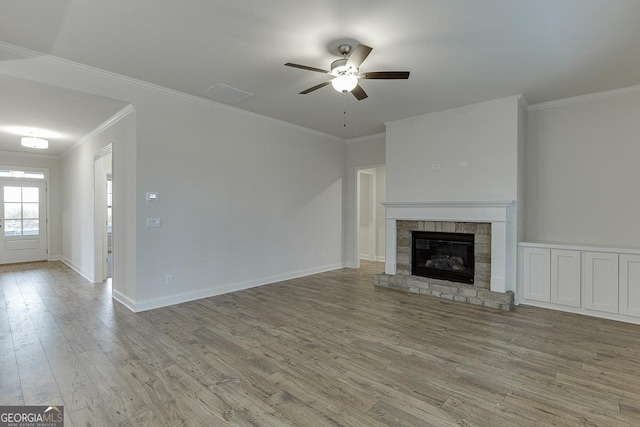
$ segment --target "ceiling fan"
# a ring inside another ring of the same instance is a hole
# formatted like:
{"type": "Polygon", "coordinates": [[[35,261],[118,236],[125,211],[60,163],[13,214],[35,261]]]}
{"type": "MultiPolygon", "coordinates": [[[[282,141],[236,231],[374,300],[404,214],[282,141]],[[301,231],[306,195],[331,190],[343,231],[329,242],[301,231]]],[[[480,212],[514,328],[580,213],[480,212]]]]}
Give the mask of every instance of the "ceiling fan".
{"type": "Polygon", "coordinates": [[[332,62],[330,71],[303,65],[291,63],[283,64],[286,66],[327,74],[334,76],[331,80],[324,82],[302,91],[298,94],[307,94],[326,86],[330,84],[339,92],[351,92],[357,100],[362,100],[369,97],[359,84],[359,79],[409,79],[409,71],[384,71],[361,73],[358,71],[360,66],[372,51],[371,47],[359,43],[355,48],[348,44],[343,44],[338,47],[338,52],[344,57],[332,62]]]}

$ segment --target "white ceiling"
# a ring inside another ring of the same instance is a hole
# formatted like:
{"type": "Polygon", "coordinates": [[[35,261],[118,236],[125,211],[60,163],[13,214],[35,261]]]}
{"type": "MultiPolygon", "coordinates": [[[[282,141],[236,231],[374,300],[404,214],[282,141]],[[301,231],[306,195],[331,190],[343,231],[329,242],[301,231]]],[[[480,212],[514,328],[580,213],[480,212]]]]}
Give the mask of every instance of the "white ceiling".
{"type": "Polygon", "coordinates": [[[17,151],[58,156],[128,104],[124,102],[17,78],[10,77],[0,74],[0,151],[17,151]],[[49,141],[49,149],[43,150],[25,148],[20,145],[20,135],[27,134],[20,128],[36,128],[36,135],[41,135],[49,141]]]}
{"type": "Polygon", "coordinates": [[[349,139],[385,131],[383,122],[520,93],[524,93],[530,104],[640,84],[640,1],[636,0],[348,0],[299,1],[283,0],[256,1],[152,0],[52,0],[42,1],[2,0],[0,4],[0,40],[199,96],[214,84],[221,83],[255,94],[236,107],[349,139]],[[326,69],[336,56],[330,52],[338,39],[352,38],[375,48],[360,71],[409,70],[412,76],[406,81],[362,81],[369,98],[359,102],[334,91],[330,86],[305,96],[296,93],[325,80],[324,75],[282,66],[288,61],[326,69]],[[346,109],[347,126],[343,128],[343,105],[346,109]]]}

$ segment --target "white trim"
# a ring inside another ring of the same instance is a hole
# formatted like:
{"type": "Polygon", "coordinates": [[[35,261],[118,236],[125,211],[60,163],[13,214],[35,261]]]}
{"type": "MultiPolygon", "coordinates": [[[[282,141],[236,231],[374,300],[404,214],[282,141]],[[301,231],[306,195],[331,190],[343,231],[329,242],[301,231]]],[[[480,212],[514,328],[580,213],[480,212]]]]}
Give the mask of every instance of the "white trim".
{"type": "Polygon", "coordinates": [[[640,92],[640,84],[632,86],[594,93],[572,97],[556,100],[530,105],[527,109],[527,111],[532,111],[561,106],[577,103],[590,101],[605,98],[621,95],[631,94],[640,92]]]}
{"type": "Polygon", "coordinates": [[[80,275],[84,278],[92,283],[97,283],[94,279],[90,273],[72,263],[69,259],[63,256],[62,257],[61,261],[80,275]]]}
{"type": "MultiPolygon", "coordinates": [[[[106,203],[106,196],[107,174],[104,168],[104,162],[100,162],[98,168],[97,163],[106,156],[112,154],[112,143],[100,148],[94,156],[93,165],[94,172],[93,189],[94,247],[94,277],[101,282],[107,278],[107,265],[106,267],[107,246],[106,213],[107,208],[106,203]],[[100,173],[99,182],[95,179],[98,173],[100,173]],[[98,194],[103,197],[101,202],[97,196],[98,194]]],[[[112,166],[108,168],[112,173],[112,166]]],[[[109,126],[115,123],[111,122],[109,126]]]]}
{"type": "Polygon", "coordinates": [[[31,157],[49,159],[58,159],[61,158],[57,155],[50,154],[36,153],[20,151],[0,150],[0,155],[8,155],[22,157],[31,157]]]}
{"type": "Polygon", "coordinates": [[[60,254],[54,254],[56,255],[51,255],[48,257],[48,261],[51,262],[58,261],[62,261],[62,255],[60,254]]]}
{"type": "Polygon", "coordinates": [[[516,203],[513,201],[435,201],[431,202],[381,202],[386,209],[386,219],[416,220],[453,221],[462,222],[504,222],[508,221],[507,210],[516,203]]]}
{"type": "Polygon", "coordinates": [[[505,208],[511,205],[514,201],[507,201],[420,201],[416,202],[412,201],[406,202],[401,201],[399,202],[381,202],[386,208],[401,207],[492,207],[505,208]]]}
{"type": "Polygon", "coordinates": [[[346,140],[347,145],[348,144],[368,141],[381,138],[386,138],[386,133],[379,133],[377,134],[370,135],[359,137],[357,137],[346,140]]]}
{"type": "Polygon", "coordinates": [[[368,170],[372,168],[358,169],[358,213],[357,217],[358,247],[359,258],[360,260],[364,259],[369,261],[373,261],[372,257],[374,258],[377,251],[377,238],[376,199],[377,194],[376,181],[377,179],[375,170],[374,172],[368,170]],[[368,228],[369,234],[368,238],[369,246],[367,249],[367,253],[363,255],[360,251],[366,248],[360,248],[360,216],[362,213],[360,209],[361,199],[362,194],[361,189],[362,175],[371,176],[370,203],[367,208],[371,211],[371,217],[368,228]]]}
{"type": "Polygon", "coordinates": [[[491,223],[491,269],[490,290],[496,292],[516,291],[516,268],[515,263],[517,251],[517,237],[515,232],[516,222],[516,202],[512,200],[505,201],[444,201],[422,202],[382,202],[386,209],[386,249],[385,274],[396,275],[397,245],[397,220],[434,221],[471,222],[486,222],[491,223]]]}
{"type": "Polygon", "coordinates": [[[618,321],[635,324],[640,324],[640,318],[613,313],[609,313],[585,309],[586,308],[581,308],[566,306],[550,303],[522,299],[518,305],[530,306],[558,311],[566,312],[598,318],[601,318],[618,321]]]}
{"type": "Polygon", "coordinates": [[[629,254],[640,255],[640,248],[636,247],[615,246],[605,245],[590,245],[573,243],[551,242],[548,243],[544,242],[529,242],[526,241],[517,243],[519,247],[546,248],[550,249],[571,250],[581,251],[600,252],[624,254],[629,254]]]}
{"type": "Polygon", "coordinates": [[[90,132],[84,136],[74,144],[63,151],[59,158],[61,158],[70,152],[82,145],[86,142],[105,131],[110,127],[118,122],[124,118],[130,113],[135,110],[134,104],[129,104],[123,108],[116,113],[90,132]]]}
{"type": "Polygon", "coordinates": [[[386,261],[386,257],[384,256],[377,256],[376,258],[376,262],[384,262],[386,261]]]}
{"type": "Polygon", "coordinates": [[[107,155],[112,154],[112,143],[110,143],[105,146],[99,149],[94,155],[94,160],[96,160],[107,155]]]}
{"type": "Polygon", "coordinates": [[[359,268],[359,264],[358,263],[348,262],[345,265],[346,268],[350,268],[357,269],[359,268]]]}
{"type": "Polygon", "coordinates": [[[518,102],[521,107],[525,110],[529,109],[529,105],[528,101],[524,95],[525,94],[519,94],[518,97],[518,102]]]}
{"type": "Polygon", "coordinates": [[[92,75],[127,84],[193,102],[208,104],[243,113],[247,115],[288,126],[311,134],[325,137],[335,141],[346,143],[345,139],[313,129],[263,115],[218,102],[182,92],[144,81],[87,65],[72,61],[49,54],[36,51],[2,41],[0,41],[0,50],[25,58],[29,58],[70,68],[92,75]]]}
{"type": "Polygon", "coordinates": [[[112,298],[123,305],[131,311],[136,313],[136,305],[135,300],[132,299],[117,290],[112,288],[112,298]]]}
{"type": "Polygon", "coordinates": [[[340,269],[346,267],[345,263],[336,263],[328,265],[284,274],[265,277],[265,278],[229,284],[203,290],[178,294],[160,298],[136,301],[115,290],[112,290],[112,297],[129,309],[134,312],[140,312],[168,306],[234,292],[246,289],[267,285],[284,281],[340,269]]]}
{"type": "Polygon", "coordinates": [[[47,259],[51,260],[49,255],[51,251],[51,240],[50,236],[51,232],[50,230],[51,226],[51,209],[50,176],[50,168],[33,167],[29,166],[8,165],[0,165],[0,169],[5,168],[11,170],[21,170],[27,172],[38,172],[43,173],[44,177],[43,179],[26,178],[2,178],[3,180],[23,182],[31,183],[36,182],[44,182],[46,197],[46,207],[45,211],[46,219],[46,237],[45,235],[46,243],[45,242],[47,259]]]}
{"type": "Polygon", "coordinates": [[[1,164],[0,169],[4,169],[12,171],[37,172],[43,173],[44,178],[40,179],[36,178],[27,178],[19,177],[21,178],[9,177],[0,177],[0,179],[7,180],[17,180],[31,182],[36,182],[40,181],[44,182],[48,182],[49,168],[45,168],[28,166],[13,165],[1,164]]]}

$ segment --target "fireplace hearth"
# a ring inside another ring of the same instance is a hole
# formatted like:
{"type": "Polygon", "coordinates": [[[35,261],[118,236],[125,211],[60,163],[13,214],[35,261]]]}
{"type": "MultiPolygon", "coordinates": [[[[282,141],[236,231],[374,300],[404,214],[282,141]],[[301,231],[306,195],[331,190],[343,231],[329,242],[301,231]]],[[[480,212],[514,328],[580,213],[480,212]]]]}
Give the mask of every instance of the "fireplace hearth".
{"type": "Polygon", "coordinates": [[[453,233],[412,231],[412,240],[411,273],[413,275],[470,284],[474,284],[475,257],[474,253],[475,235],[468,233],[453,233]]]}

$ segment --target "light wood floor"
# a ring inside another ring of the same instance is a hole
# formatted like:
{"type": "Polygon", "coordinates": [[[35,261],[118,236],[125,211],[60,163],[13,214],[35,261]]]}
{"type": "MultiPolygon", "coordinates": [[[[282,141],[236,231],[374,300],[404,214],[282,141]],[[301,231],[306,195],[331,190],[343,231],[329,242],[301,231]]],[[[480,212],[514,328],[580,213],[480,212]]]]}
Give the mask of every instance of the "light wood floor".
{"type": "Polygon", "coordinates": [[[111,299],[109,284],[91,285],[60,262],[0,266],[0,404],[63,404],[69,425],[170,425],[203,426],[221,425],[370,426],[392,425],[475,426],[635,426],[640,425],[640,326],[521,306],[507,313],[373,288],[372,276],[382,265],[365,262],[363,270],[346,269],[133,315],[111,299]]]}

